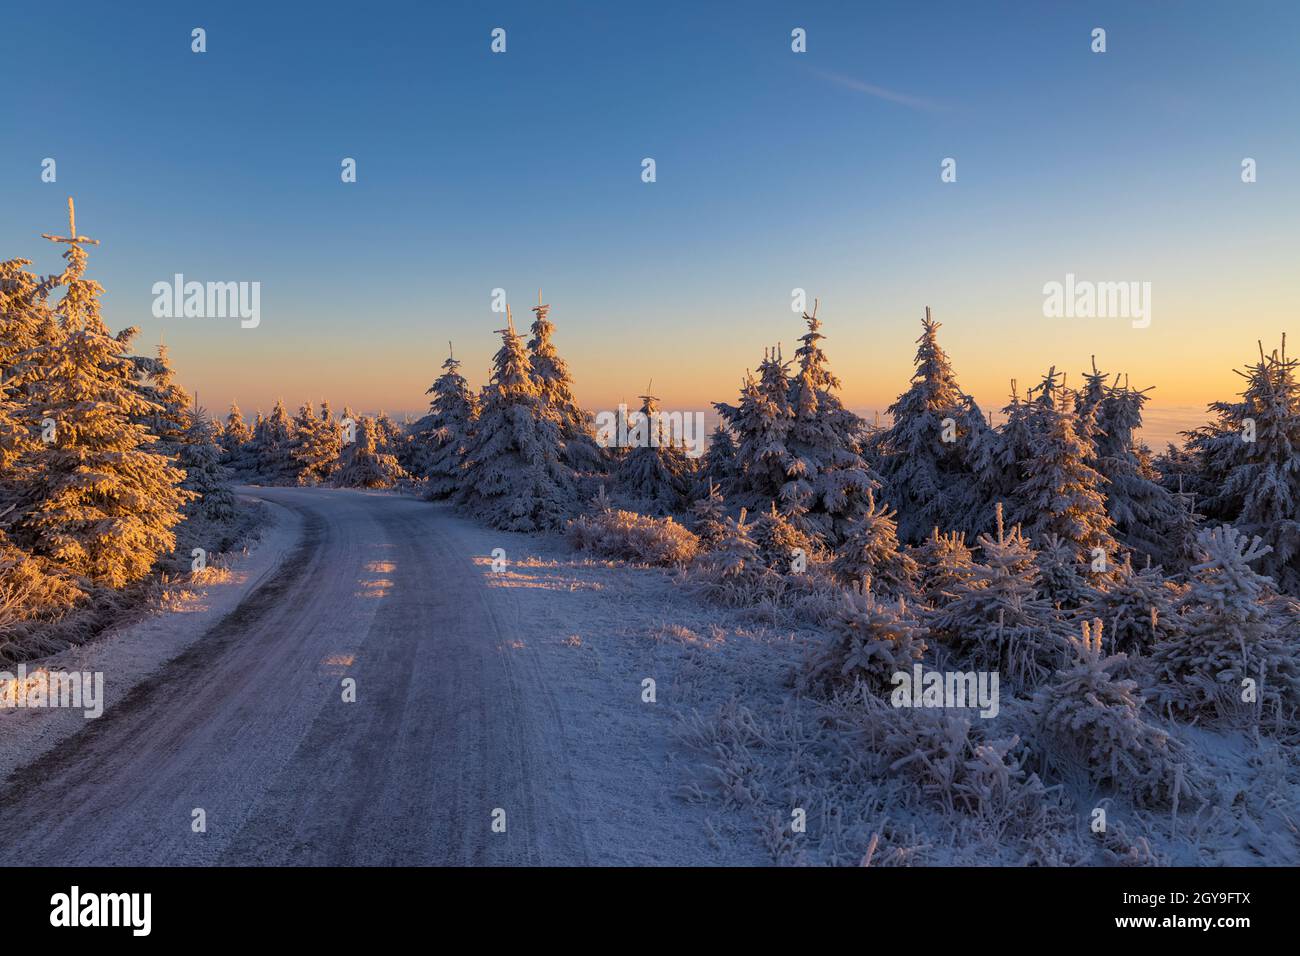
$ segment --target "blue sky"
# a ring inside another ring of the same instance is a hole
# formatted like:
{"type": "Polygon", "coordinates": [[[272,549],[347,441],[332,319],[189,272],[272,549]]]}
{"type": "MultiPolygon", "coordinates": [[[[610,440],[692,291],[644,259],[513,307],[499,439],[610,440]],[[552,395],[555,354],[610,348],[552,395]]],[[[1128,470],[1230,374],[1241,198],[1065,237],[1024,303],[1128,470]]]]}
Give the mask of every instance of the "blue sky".
{"type": "Polygon", "coordinates": [[[1007,378],[1033,379],[1051,363],[1077,374],[1095,351],[1103,367],[1126,370],[1166,403],[1204,403],[1236,388],[1230,371],[1295,320],[1300,162],[1300,6],[1293,3],[447,4],[73,3],[6,10],[0,57],[8,104],[0,134],[0,255],[34,258],[40,272],[56,269],[58,250],[36,237],[63,226],[65,196],[76,196],[80,231],[104,241],[91,257],[112,328],[135,323],[150,346],[164,333],[182,377],[214,409],[237,397],[246,410],[322,396],[363,409],[417,410],[452,338],[472,384],[481,385],[501,319],[489,310],[491,289],[505,287],[522,325],[541,285],[583,400],[595,410],[640,392],[649,378],[669,408],[729,399],[766,344],[782,340],[789,355],[801,327],[789,304],[794,286],[821,297],[830,354],[851,405],[880,406],[905,387],[922,307],[933,306],[964,385],[986,404],[1001,405],[1007,378]],[[1041,286],[1066,274],[1154,283],[1152,328],[1134,331],[1125,321],[1044,319],[1041,286]],[[222,319],[154,319],[151,286],[179,271],[194,280],[262,282],[262,325],[254,330],[222,319]],[[209,52],[191,53],[190,30],[205,27],[209,52]],[[42,158],[58,160],[58,183],[40,182],[42,158]],[[340,182],[341,158],[357,159],[358,182],[340,182]],[[507,53],[489,52],[492,28],[507,29],[507,53]],[[942,158],[957,159],[957,183],[939,182],[942,158]],[[1240,182],[1240,161],[1257,159],[1259,182],[1240,182]],[[808,53],[790,51],[792,28],[807,29],[808,53]],[[1090,31],[1107,29],[1107,53],[1090,52],[1090,31]],[[640,181],[642,158],[656,159],[657,183],[640,181]]]}

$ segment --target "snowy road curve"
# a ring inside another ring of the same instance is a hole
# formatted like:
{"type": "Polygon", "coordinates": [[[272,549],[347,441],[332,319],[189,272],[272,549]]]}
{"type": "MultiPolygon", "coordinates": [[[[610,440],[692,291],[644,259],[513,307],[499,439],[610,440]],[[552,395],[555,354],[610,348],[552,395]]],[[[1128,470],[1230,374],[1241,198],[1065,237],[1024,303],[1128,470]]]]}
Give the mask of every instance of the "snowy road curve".
{"type": "Polygon", "coordinates": [[[296,543],[228,615],[214,623],[203,638],[62,745],[11,777],[0,792],[0,864],[581,864],[592,860],[582,808],[600,805],[600,794],[576,793],[562,713],[529,648],[506,652],[519,619],[517,600],[507,588],[490,588],[474,529],[442,509],[410,498],[339,490],[250,489],[297,530],[296,543]],[[506,811],[506,833],[491,832],[493,809],[506,811]],[[344,703],[341,682],[356,679],[357,702],[344,703]],[[196,808],[206,815],[206,833],[191,828],[196,808]]]}

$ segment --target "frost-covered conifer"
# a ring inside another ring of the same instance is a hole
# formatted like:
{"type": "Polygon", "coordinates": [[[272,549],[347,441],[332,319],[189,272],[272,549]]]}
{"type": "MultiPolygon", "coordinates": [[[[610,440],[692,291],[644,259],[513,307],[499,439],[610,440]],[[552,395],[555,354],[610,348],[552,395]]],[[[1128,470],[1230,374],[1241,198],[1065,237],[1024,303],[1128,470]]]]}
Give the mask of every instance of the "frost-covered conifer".
{"type": "Polygon", "coordinates": [[[337,467],[342,449],[341,438],[333,422],[316,413],[311,402],[307,401],[300,408],[293,421],[293,436],[290,448],[290,454],[295,464],[297,483],[307,485],[317,484],[329,479],[337,467]]]}
{"type": "Polygon", "coordinates": [[[691,487],[691,466],[680,444],[675,443],[661,419],[655,395],[640,395],[642,402],[639,414],[631,423],[629,441],[632,447],[618,465],[618,479],[620,492],[638,505],[638,510],[655,515],[666,515],[681,510],[691,487]]]}
{"type": "Polygon", "coordinates": [[[711,551],[720,543],[726,531],[726,505],[719,488],[716,484],[710,484],[706,495],[696,501],[692,508],[692,518],[691,529],[696,535],[699,541],[701,551],[711,551]]]}
{"type": "Polygon", "coordinates": [[[851,525],[845,540],[838,550],[830,568],[835,576],[845,584],[859,584],[868,578],[879,593],[890,595],[911,595],[919,569],[910,554],[900,548],[894,512],[885,503],[877,506],[872,493],[868,493],[866,511],[851,525]]]}
{"type": "Polygon", "coordinates": [[[292,453],[296,436],[295,428],[282,399],[278,399],[271,415],[259,421],[254,429],[254,446],[257,457],[256,466],[258,479],[269,485],[290,485],[297,484],[300,468],[292,453]]]}
{"type": "Polygon", "coordinates": [[[605,469],[604,457],[596,441],[590,415],[581,408],[573,394],[573,380],[565,362],[560,356],[552,341],[555,326],[549,319],[549,306],[542,303],[539,291],[539,305],[532,309],[535,315],[528,344],[531,375],[548,409],[559,425],[562,448],[562,460],[577,472],[599,472],[605,469]]]}
{"type": "Polygon", "coordinates": [[[395,455],[382,449],[378,441],[383,431],[374,418],[365,416],[357,423],[355,440],[344,448],[341,464],[333,478],[334,484],[340,487],[378,489],[391,487],[405,476],[395,455]]]}
{"type": "Polygon", "coordinates": [[[1080,609],[1085,620],[1099,619],[1106,625],[1109,650],[1135,654],[1147,654],[1155,644],[1172,638],[1181,626],[1174,607],[1181,591],[1165,579],[1159,567],[1135,568],[1128,555],[1115,574],[1101,589],[1093,590],[1089,599],[1080,609]]]}
{"type": "Polygon", "coordinates": [[[910,388],[889,409],[893,424],[881,437],[880,473],[900,514],[900,536],[904,541],[919,542],[935,525],[974,532],[987,525],[991,515],[975,467],[977,450],[987,439],[988,425],[974,400],[960,390],[948,357],[937,341],[938,325],[927,307],[915,360],[916,367],[910,388]]]}
{"type": "Polygon", "coordinates": [[[1144,806],[1165,806],[1182,796],[1193,796],[1199,788],[1196,776],[1178,767],[1188,762],[1185,750],[1163,730],[1143,719],[1143,703],[1135,681],[1117,679],[1111,671],[1124,662],[1125,654],[1107,655],[1103,652],[1102,622],[1082,623],[1082,640],[1070,637],[1075,663],[1057,672],[1055,681],[1041,689],[1034,698],[1036,748],[1056,770],[1072,771],[1082,767],[1094,785],[1107,786],[1144,806]]]}
{"type": "Polygon", "coordinates": [[[1278,633],[1273,607],[1277,599],[1271,579],[1257,573],[1250,565],[1267,555],[1270,547],[1257,537],[1249,538],[1230,525],[1201,531],[1196,538],[1199,561],[1191,569],[1189,586],[1178,602],[1178,629],[1151,651],[1155,684],[1151,695],[1163,707],[1175,712],[1225,713],[1247,704],[1269,714],[1279,703],[1287,713],[1300,705],[1300,650],[1293,634],[1278,633]],[[1252,689],[1246,682],[1253,682],[1253,701],[1246,701],[1252,689]]]}
{"type": "Polygon", "coordinates": [[[720,423],[712,433],[702,462],[702,480],[709,487],[717,487],[719,493],[724,499],[733,495],[738,488],[740,475],[737,445],[732,432],[720,423]]]}
{"type": "Polygon", "coordinates": [[[923,657],[926,649],[926,628],[910,614],[903,598],[880,602],[870,590],[861,591],[842,591],[836,610],[824,624],[831,634],[826,642],[815,647],[805,663],[799,681],[801,688],[828,695],[837,688],[851,687],[860,682],[872,694],[881,694],[892,686],[892,675],[901,672],[911,675],[913,665],[923,657]]]}
{"type": "Polygon", "coordinates": [[[996,508],[996,535],[982,534],[978,540],[980,557],[969,580],[956,582],[952,601],[930,617],[931,631],[978,669],[999,670],[1013,687],[1033,686],[1061,663],[1065,645],[1063,626],[1052,606],[1041,594],[1035,553],[1017,526],[1006,532],[1000,503],[996,508]]]}
{"type": "Polygon", "coordinates": [[[503,343],[495,356],[490,382],[484,389],[479,418],[467,454],[466,473],[456,498],[474,515],[498,528],[528,532],[561,527],[568,516],[577,510],[576,476],[562,457],[562,428],[533,378],[528,355],[511,322],[501,332],[503,343]]]}
{"type": "Polygon", "coordinates": [[[189,423],[178,444],[178,461],[187,476],[181,486],[198,496],[185,507],[187,515],[200,515],[210,521],[228,522],[234,519],[237,511],[236,501],[230,487],[232,473],[223,463],[223,451],[216,426],[201,409],[195,408],[187,412],[189,423]]]}
{"type": "Polygon", "coordinates": [[[1202,488],[1209,493],[1197,503],[1211,519],[1231,522],[1247,536],[1258,536],[1272,550],[1261,557],[1260,570],[1275,579],[1284,591],[1300,596],[1300,383],[1297,379],[1298,360],[1286,356],[1284,336],[1281,349],[1266,355],[1261,344],[1259,362],[1238,373],[1247,381],[1239,402],[1214,402],[1210,407],[1217,415],[1215,422],[1189,433],[1188,449],[1202,461],[1202,488]]]}
{"type": "Polygon", "coordinates": [[[412,445],[421,450],[416,457],[416,474],[426,479],[426,497],[432,500],[445,499],[456,492],[463,478],[466,465],[465,455],[473,434],[479,410],[477,400],[460,372],[461,363],[450,352],[442,367],[444,371],[425,393],[432,395],[429,412],[412,431],[412,445]]]}
{"type": "Polygon", "coordinates": [[[808,536],[802,532],[790,518],[777,510],[776,503],[772,502],[767,510],[752,521],[751,536],[756,547],[759,560],[771,570],[779,574],[802,573],[797,570],[801,565],[805,570],[812,546],[808,536]]]}
{"type": "Polygon", "coordinates": [[[923,544],[907,549],[917,566],[917,594],[930,608],[942,608],[955,597],[957,586],[969,582],[973,574],[974,561],[971,549],[966,545],[963,533],[954,531],[941,535],[936,526],[923,544]]]}
{"type": "Polygon", "coordinates": [[[808,330],[801,338],[801,345],[794,355],[799,367],[790,384],[788,403],[792,414],[786,444],[790,459],[787,469],[787,479],[780,492],[783,511],[799,517],[799,525],[833,545],[842,540],[851,524],[865,512],[868,495],[881,484],[862,456],[859,438],[863,424],[857,416],[845,409],[836,393],[841,385],[828,368],[826,356],[818,343],[825,338],[814,307],[813,315],[803,314],[808,330]]]}
{"type": "Polygon", "coordinates": [[[71,572],[117,588],[147,575],[159,556],[175,548],[174,528],[190,495],[179,487],[185,475],[164,456],[150,449],[151,436],[138,422],[157,408],[137,391],[135,364],[122,353],[129,335],[111,336],[100,317],[100,284],[84,278],[87,256],[80,241],[68,241],[67,268],[53,281],[66,290],[57,307],[62,335],[42,343],[19,365],[18,376],[27,384],[29,408],[35,419],[55,422],[52,441],[43,444],[31,490],[34,502],[20,519],[19,536],[33,553],[47,556],[71,572]]]}
{"type": "Polygon", "coordinates": [[[746,373],[738,405],[714,403],[724,422],[736,438],[736,486],[733,499],[748,509],[765,510],[772,501],[780,500],[793,461],[787,443],[794,414],[789,402],[789,385],[785,364],[779,358],[776,349],[769,349],[757,375],[746,373]]]}

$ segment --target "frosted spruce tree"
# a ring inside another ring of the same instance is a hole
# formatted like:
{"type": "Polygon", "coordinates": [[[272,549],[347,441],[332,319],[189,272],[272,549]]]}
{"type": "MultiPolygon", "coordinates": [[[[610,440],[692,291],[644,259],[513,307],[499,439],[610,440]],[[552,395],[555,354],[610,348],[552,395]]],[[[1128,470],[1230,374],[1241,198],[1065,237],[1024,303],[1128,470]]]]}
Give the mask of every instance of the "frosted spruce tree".
{"type": "Polygon", "coordinates": [[[1092,449],[1080,436],[1072,393],[1058,386],[1037,408],[1036,446],[1027,459],[1019,464],[1023,478],[1015,493],[1017,505],[1013,518],[1036,545],[1045,547],[1049,535],[1054,535],[1072,550],[1081,568],[1104,576],[1119,559],[1119,548],[1112,535],[1113,523],[1106,511],[1104,491],[1105,479],[1086,464],[1092,449]]]}
{"type": "Polygon", "coordinates": [[[1134,655],[1147,655],[1155,644],[1168,640],[1177,635],[1180,625],[1175,605],[1181,593],[1177,586],[1166,580],[1159,567],[1136,568],[1127,554],[1112,579],[1101,589],[1093,591],[1089,600],[1080,608],[1084,620],[1099,619],[1106,625],[1109,642],[1107,646],[1112,653],[1119,651],[1134,655]]]}
{"type": "Polygon", "coordinates": [[[660,415],[657,396],[646,394],[639,396],[642,402],[638,416],[634,417],[629,430],[630,449],[618,466],[617,478],[620,492],[644,513],[661,516],[679,511],[684,507],[692,484],[692,469],[682,447],[669,432],[660,415]]]}
{"type": "Polygon", "coordinates": [[[341,435],[325,411],[318,415],[308,400],[300,408],[293,420],[293,433],[288,452],[294,463],[297,483],[307,485],[318,484],[329,480],[338,466],[342,450],[341,435]]]}
{"type": "Polygon", "coordinates": [[[1215,402],[1209,407],[1217,414],[1214,422],[1188,433],[1188,450],[1199,458],[1206,497],[1198,500],[1200,508],[1213,520],[1231,522],[1248,536],[1258,536],[1271,550],[1261,557],[1260,570],[1277,581],[1282,590],[1300,596],[1300,384],[1297,380],[1297,360],[1286,355],[1284,336],[1281,349],[1266,355],[1261,344],[1259,362],[1238,373],[1247,381],[1239,402],[1215,402]]]}
{"type": "Polygon", "coordinates": [[[431,500],[445,499],[455,494],[463,479],[466,465],[466,453],[473,436],[479,409],[477,400],[460,371],[461,364],[450,351],[443,365],[443,372],[425,393],[432,395],[429,412],[413,431],[412,444],[421,449],[417,457],[420,473],[426,480],[425,497],[431,500]]]}
{"type": "Polygon", "coordinates": [[[802,315],[808,328],[795,355],[799,367],[790,384],[788,402],[792,416],[785,445],[791,460],[787,468],[787,480],[780,492],[784,511],[799,518],[800,526],[834,546],[844,540],[852,524],[866,512],[868,496],[881,484],[861,454],[859,438],[863,424],[857,416],[845,409],[836,393],[841,384],[831,372],[819,343],[824,339],[815,303],[813,313],[802,315]]]}
{"type": "Polygon", "coordinates": [[[562,444],[562,460],[577,472],[601,472],[605,470],[604,458],[596,440],[590,416],[578,404],[572,392],[573,382],[569,370],[552,342],[554,325],[549,319],[549,305],[543,304],[540,289],[537,307],[531,309],[535,315],[528,344],[531,375],[547,406],[559,425],[562,444]]]}
{"type": "Polygon", "coordinates": [[[160,342],[156,349],[156,357],[140,359],[136,365],[144,371],[144,379],[140,386],[141,393],[156,408],[143,423],[156,438],[157,450],[173,458],[178,455],[190,424],[191,396],[175,379],[175,372],[171,365],[167,347],[160,342]]]}
{"type": "Polygon", "coordinates": [[[145,576],[160,556],[175,548],[174,528],[181,518],[181,507],[193,496],[179,487],[185,476],[168,458],[151,449],[152,437],[138,422],[156,410],[137,390],[135,364],[122,354],[129,335],[112,337],[100,316],[101,285],[84,277],[87,261],[84,245],[96,242],[76,235],[72,204],[69,199],[70,236],[45,238],[67,244],[66,267],[53,283],[66,289],[56,308],[62,335],[41,345],[17,373],[30,387],[29,405],[35,418],[54,425],[40,452],[40,465],[32,486],[34,503],[23,515],[18,532],[32,552],[48,557],[74,574],[116,589],[145,576]],[[28,380],[24,370],[36,373],[28,380]]]}
{"type": "Polygon", "coordinates": [[[964,534],[956,531],[940,534],[937,526],[921,545],[909,548],[908,552],[917,566],[917,595],[931,608],[943,608],[956,596],[958,586],[969,583],[974,573],[974,559],[971,549],[966,544],[964,534]]]}
{"type": "Polygon", "coordinates": [[[826,642],[813,649],[796,680],[800,687],[829,697],[835,690],[860,684],[873,694],[885,694],[892,686],[892,676],[899,672],[911,674],[913,666],[923,658],[926,648],[926,627],[910,614],[905,600],[881,601],[869,590],[842,592],[836,609],[825,624],[830,636],[826,642]]]}
{"type": "Polygon", "coordinates": [[[196,407],[187,412],[188,424],[180,439],[177,453],[178,463],[187,475],[181,487],[198,496],[186,505],[187,516],[198,515],[209,521],[227,523],[235,518],[237,511],[235,498],[231,490],[232,472],[223,463],[224,454],[218,429],[202,409],[196,407]]]}
{"type": "Polygon", "coordinates": [[[562,427],[534,379],[528,354],[515,330],[507,308],[508,328],[500,330],[502,345],[495,355],[490,381],[484,388],[476,430],[468,449],[465,477],[455,499],[481,520],[499,528],[526,532],[557,528],[577,510],[576,476],[563,457],[562,427]]]}
{"type": "Polygon", "coordinates": [[[911,596],[919,569],[908,551],[900,549],[894,512],[884,504],[877,506],[872,493],[868,492],[866,510],[851,526],[844,542],[837,550],[831,569],[838,580],[847,585],[861,584],[869,579],[871,588],[878,593],[893,596],[911,596]]]}
{"type": "Polygon", "coordinates": [[[937,341],[938,323],[933,320],[928,306],[922,323],[911,386],[888,410],[893,422],[880,438],[881,456],[879,468],[892,502],[897,505],[900,516],[899,537],[908,542],[920,542],[935,526],[972,532],[982,529],[991,519],[991,502],[986,501],[975,465],[975,448],[987,440],[988,425],[974,400],[960,389],[949,359],[937,341]]]}
{"type": "Polygon", "coordinates": [[[996,534],[979,536],[980,557],[968,579],[954,582],[952,600],[928,619],[933,633],[956,652],[967,666],[987,670],[999,670],[1015,689],[1034,686],[1063,662],[1067,637],[1062,621],[1040,591],[1036,555],[1018,527],[1005,530],[1001,504],[995,510],[996,534]]]}
{"type": "Polygon", "coordinates": [[[1194,517],[1185,503],[1163,486],[1149,450],[1135,436],[1142,424],[1142,411],[1151,389],[1134,389],[1108,380],[1108,376],[1097,369],[1094,357],[1091,373],[1085,373],[1085,385],[1079,397],[1079,416],[1082,429],[1090,436],[1094,451],[1087,463],[1105,479],[1106,508],[1121,543],[1171,570],[1183,570],[1191,557],[1195,531],[1194,517]]]}
{"type": "Polygon", "coordinates": [[[699,540],[699,551],[706,552],[713,550],[722,540],[726,532],[726,504],[718,485],[709,485],[707,492],[692,505],[692,517],[690,528],[699,540]]]}
{"type": "Polygon", "coordinates": [[[714,403],[725,425],[737,437],[735,489],[731,500],[751,510],[765,510],[772,501],[780,501],[794,460],[787,446],[794,415],[789,399],[789,384],[785,364],[781,360],[776,349],[768,349],[757,376],[747,371],[738,404],[714,403]]]}
{"type": "Polygon", "coordinates": [[[702,480],[706,489],[716,487],[719,493],[724,499],[735,494],[738,488],[740,475],[737,444],[731,431],[720,423],[712,433],[702,464],[702,480]]]}
{"type": "Polygon", "coordinates": [[[1269,546],[1258,537],[1248,537],[1230,525],[1200,531],[1196,540],[1198,561],[1191,569],[1189,586],[1177,604],[1179,626],[1168,639],[1156,645],[1151,654],[1155,684],[1151,695],[1160,706],[1176,713],[1205,713],[1222,716],[1245,709],[1256,714],[1281,712],[1289,717],[1300,704],[1300,650],[1293,634],[1280,633],[1272,607],[1277,601],[1273,580],[1258,573],[1250,566],[1269,554],[1269,546]]]}
{"type": "Polygon", "coordinates": [[[757,557],[769,570],[782,575],[802,573],[806,568],[813,545],[809,538],[786,516],[777,509],[776,503],[772,502],[767,510],[752,520],[751,537],[757,549],[757,557]]]}
{"type": "Polygon", "coordinates": [[[344,447],[340,466],[333,476],[333,483],[340,487],[378,489],[391,487],[405,476],[396,456],[383,448],[380,443],[383,431],[374,417],[364,416],[356,425],[355,440],[344,447]]]}
{"type": "Polygon", "coordinates": [[[293,456],[293,449],[296,436],[295,428],[282,399],[278,399],[270,416],[260,420],[254,430],[254,446],[256,454],[256,468],[258,479],[269,485],[296,485],[301,468],[293,456]]]}

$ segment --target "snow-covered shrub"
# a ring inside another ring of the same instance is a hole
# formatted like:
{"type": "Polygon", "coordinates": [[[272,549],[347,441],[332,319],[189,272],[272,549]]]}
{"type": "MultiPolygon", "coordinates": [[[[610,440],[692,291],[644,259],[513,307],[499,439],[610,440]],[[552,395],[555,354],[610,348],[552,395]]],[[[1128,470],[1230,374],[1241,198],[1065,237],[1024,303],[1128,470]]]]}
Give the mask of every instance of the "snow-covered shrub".
{"type": "Polygon", "coordinates": [[[724,530],[712,551],[699,555],[691,570],[691,583],[710,599],[731,607],[753,606],[781,592],[785,585],[785,577],[770,570],[763,561],[752,535],[751,525],[746,523],[746,512],[743,508],[738,519],[726,518],[724,530]]]}
{"type": "Polygon", "coordinates": [[[917,571],[916,563],[906,551],[900,549],[894,512],[885,505],[876,505],[873,494],[868,493],[865,513],[849,527],[845,542],[838,548],[831,568],[837,578],[846,584],[860,583],[869,576],[874,587],[883,593],[894,595],[911,595],[917,571]]]}
{"type": "Polygon", "coordinates": [[[567,527],[568,539],[574,548],[592,552],[608,558],[652,565],[673,566],[689,563],[698,551],[698,538],[688,530],[670,518],[656,518],[611,508],[603,508],[592,515],[584,515],[572,520],[567,527]]]}
{"type": "Polygon", "coordinates": [[[876,694],[890,687],[892,675],[899,672],[911,673],[912,666],[925,652],[925,627],[911,616],[902,597],[895,602],[879,602],[869,590],[864,592],[844,591],[837,611],[822,625],[830,631],[829,639],[814,648],[806,661],[798,682],[801,689],[825,693],[837,686],[850,686],[859,681],[876,694]]]}
{"type": "Polygon", "coordinates": [[[1228,716],[1243,709],[1256,714],[1279,706],[1287,713],[1300,706],[1300,652],[1295,633],[1280,633],[1276,627],[1281,605],[1270,580],[1249,566],[1271,550],[1257,537],[1249,539],[1230,525],[1201,531],[1195,540],[1200,561],[1191,568],[1190,586],[1178,603],[1180,629],[1152,650],[1154,686],[1150,695],[1163,707],[1175,712],[1200,712],[1228,716]],[[1253,680],[1253,700],[1246,691],[1253,680]]]}
{"type": "Polygon", "coordinates": [[[58,649],[58,644],[48,644],[42,640],[41,624],[57,617],[83,597],[83,593],[69,578],[49,562],[34,557],[11,545],[4,533],[0,530],[0,662],[12,662],[58,649]]]}
{"type": "Polygon", "coordinates": [[[1143,701],[1135,681],[1118,679],[1110,672],[1125,659],[1125,654],[1105,655],[1102,650],[1102,622],[1082,623],[1082,639],[1069,639],[1077,659],[1074,665],[1058,672],[1053,683],[1040,689],[1033,700],[1036,719],[1034,746],[1050,769],[1066,775],[1085,773],[1094,785],[1111,787],[1144,806],[1165,806],[1185,795],[1194,796],[1199,789],[1188,766],[1189,754],[1173,737],[1143,718],[1143,701]]]}

